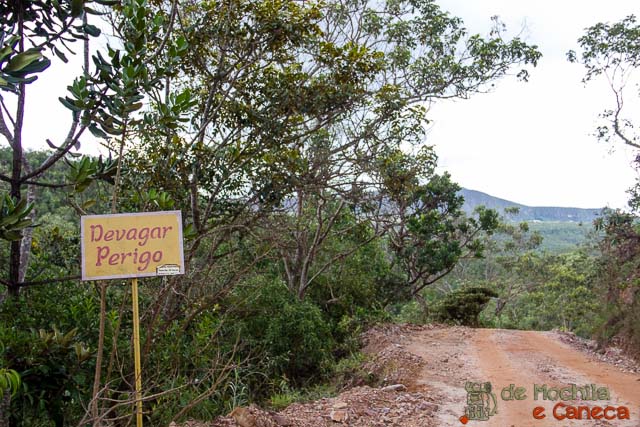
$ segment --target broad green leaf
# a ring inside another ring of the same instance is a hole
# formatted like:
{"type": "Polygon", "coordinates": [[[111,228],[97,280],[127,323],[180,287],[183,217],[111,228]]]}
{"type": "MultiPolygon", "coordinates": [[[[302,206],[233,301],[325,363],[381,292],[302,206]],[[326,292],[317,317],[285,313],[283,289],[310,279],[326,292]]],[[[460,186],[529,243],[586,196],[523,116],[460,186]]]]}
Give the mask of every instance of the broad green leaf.
{"type": "Polygon", "coordinates": [[[89,24],[88,24],[84,26],[84,31],[88,34],[94,37],[98,37],[101,33],[101,30],[97,27],[93,25],[89,24]]]}
{"type": "Polygon", "coordinates": [[[83,110],[82,109],[73,104],[73,103],[66,98],[60,97],[59,96],[59,101],[66,107],[70,109],[75,112],[79,112],[83,110]]]}
{"type": "Polygon", "coordinates": [[[21,240],[22,236],[20,232],[12,231],[8,231],[4,233],[3,237],[5,240],[14,241],[21,240]]]}
{"type": "Polygon", "coordinates": [[[136,103],[134,103],[126,106],[124,110],[126,112],[131,112],[139,110],[144,105],[140,102],[136,103]]]}
{"type": "Polygon", "coordinates": [[[94,124],[92,124],[89,126],[89,130],[92,134],[94,136],[98,138],[108,138],[108,135],[100,129],[94,124]]]}
{"type": "Polygon", "coordinates": [[[67,63],[68,61],[68,60],[65,54],[54,46],[53,50],[57,57],[58,56],[63,62],[67,63]]]}
{"type": "Polygon", "coordinates": [[[0,61],[2,60],[13,52],[15,50],[10,46],[6,46],[1,49],[0,50],[0,61]]]}
{"type": "Polygon", "coordinates": [[[51,61],[48,58],[44,57],[42,59],[35,61],[28,65],[19,72],[23,76],[27,74],[39,73],[45,70],[51,65],[51,61]]]}
{"type": "Polygon", "coordinates": [[[18,54],[11,58],[4,70],[6,72],[14,72],[19,71],[25,68],[32,63],[38,60],[43,58],[42,54],[38,51],[27,51],[18,54]]]}
{"type": "Polygon", "coordinates": [[[90,199],[83,203],[81,207],[86,210],[86,209],[90,209],[92,207],[96,204],[96,200],[94,199],[90,199]]]}

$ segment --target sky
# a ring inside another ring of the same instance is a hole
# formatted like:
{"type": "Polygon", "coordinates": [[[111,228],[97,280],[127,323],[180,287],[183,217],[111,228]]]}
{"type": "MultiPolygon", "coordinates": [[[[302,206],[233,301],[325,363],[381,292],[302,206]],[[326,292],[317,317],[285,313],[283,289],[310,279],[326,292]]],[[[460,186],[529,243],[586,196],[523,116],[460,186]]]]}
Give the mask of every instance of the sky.
{"type": "MultiPolygon", "coordinates": [[[[470,99],[438,102],[432,106],[429,115],[431,121],[426,143],[435,146],[441,170],[447,170],[456,182],[467,188],[481,191],[519,203],[535,206],[566,206],[590,208],[610,207],[624,208],[628,197],[625,190],[635,183],[637,173],[631,166],[633,152],[619,144],[608,144],[598,141],[592,134],[596,127],[598,114],[614,101],[603,80],[585,86],[581,81],[585,71],[581,65],[568,63],[565,52],[578,48],[577,39],[584,33],[584,29],[600,21],[614,22],[630,14],[640,15],[640,3],[636,0],[585,1],[571,0],[437,0],[442,8],[462,18],[470,33],[489,34],[491,15],[498,15],[513,35],[519,33],[528,43],[538,45],[543,56],[536,68],[532,69],[529,83],[519,82],[513,75],[500,79],[491,93],[474,95],[470,99]]],[[[46,148],[45,137],[60,142],[68,130],[59,123],[69,123],[69,111],[61,107],[57,99],[65,94],[66,88],[79,68],[79,58],[71,56],[72,64],[54,63],[44,78],[30,85],[29,91],[47,94],[39,99],[30,98],[25,135],[25,146],[32,148],[46,148]]],[[[96,149],[87,142],[82,151],[96,149]]]]}
{"type": "MultiPolygon", "coordinates": [[[[513,75],[500,80],[493,92],[474,96],[467,100],[440,103],[432,106],[430,113],[432,121],[427,141],[435,146],[441,169],[450,172],[454,180],[465,187],[524,204],[536,206],[566,206],[590,208],[610,207],[625,208],[628,197],[626,191],[635,181],[637,174],[631,166],[633,152],[620,144],[600,142],[593,136],[599,114],[614,101],[605,81],[600,80],[586,86],[580,81],[584,75],[584,66],[566,61],[566,53],[571,49],[579,51],[577,41],[586,28],[598,22],[615,22],[630,14],[640,15],[640,2],[623,0],[600,1],[551,0],[439,0],[440,7],[463,19],[469,32],[486,35],[490,27],[490,17],[497,14],[513,34],[519,33],[528,43],[538,45],[543,56],[527,83],[519,82],[513,75]]],[[[633,115],[638,118],[640,109],[635,109],[633,115]]]]}

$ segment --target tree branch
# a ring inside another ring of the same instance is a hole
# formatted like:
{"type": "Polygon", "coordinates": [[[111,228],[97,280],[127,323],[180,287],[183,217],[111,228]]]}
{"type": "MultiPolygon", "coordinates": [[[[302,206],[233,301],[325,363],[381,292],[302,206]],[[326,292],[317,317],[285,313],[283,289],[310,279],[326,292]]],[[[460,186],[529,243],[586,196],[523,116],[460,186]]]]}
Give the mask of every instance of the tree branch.
{"type": "Polygon", "coordinates": [[[4,116],[3,109],[0,109],[0,134],[4,136],[11,147],[13,144],[13,136],[6,123],[4,116]]]}
{"type": "Polygon", "coordinates": [[[170,14],[170,19],[168,27],[164,36],[160,44],[152,56],[151,60],[154,60],[162,51],[167,42],[170,35],[172,31],[176,16],[177,12],[178,0],[173,0],[171,9],[170,14]]]}
{"type": "MultiPolygon", "coordinates": [[[[74,137],[72,132],[76,129],[73,125],[71,130],[65,141],[64,148],[61,148],[56,151],[37,168],[35,170],[21,178],[21,183],[24,183],[28,180],[41,174],[53,166],[56,162],[69,153],[89,125],[88,123],[82,126],[74,137]]],[[[77,125],[79,122],[73,122],[77,125]]]]}
{"type": "Polygon", "coordinates": [[[640,144],[635,142],[624,134],[621,128],[620,123],[620,115],[622,111],[624,105],[621,93],[614,89],[614,93],[616,97],[616,102],[617,106],[612,123],[613,128],[615,133],[625,144],[630,146],[636,148],[640,149],[640,144]]]}
{"type": "Polygon", "coordinates": [[[31,281],[23,282],[16,284],[20,287],[37,286],[68,281],[81,279],[81,275],[76,275],[72,276],[69,276],[61,278],[53,279],[49,279],[37,281],[31,281]]]}

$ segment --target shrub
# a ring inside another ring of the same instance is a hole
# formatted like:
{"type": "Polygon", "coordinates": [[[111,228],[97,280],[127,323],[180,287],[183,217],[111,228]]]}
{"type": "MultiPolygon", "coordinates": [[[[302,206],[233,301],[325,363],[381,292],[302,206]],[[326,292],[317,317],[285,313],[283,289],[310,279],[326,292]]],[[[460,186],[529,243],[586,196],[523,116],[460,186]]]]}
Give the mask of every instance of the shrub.
{"type": "Polygon", "coordinates": [[[456,290],[450,293],[436,306],[434,311],[436,319],[440,321],[453,323],[468,326],[478,326],[480,313],[486,306],[492,297],[496,297],[499,295],[494,291],[484,287],[470,287],[456,290]]]}
{"type": "Polygon", "coordinates": [[[97,309],[92,291],[73,283],[65,283],[65,286],[45,286],[24,290],[19,298],[5,300],[0,307],[0,359],[5,366],[18,372],[23,380],[19,390],[11,400],[11,412],[15,425],[35,425],[44,420],[54,421],[55,425],[72,424],[82,416],[82,407],[89,400],[93,370],[95,365],[92,355],[94,344],[91,336],[96,329],[97,309]]]}
{"type": "MultiPolygon", "coordinates": [[[[334,343],[328,323],[318,306],[309,301],[300,301],[293,296],[283,282],[277,279],[260,276],[237,288],[229,301],[234,307],[232,314],[236,318],[227,323],[233,328],[228,331],[231,339],[239,335],[242,339],[241,353],[246,358],[250,358],[255,365],[253,370],[260,373],[262,382],[266,378],[289,378],[296,382],[301,383],[308,379],[325,373],[332,360],[332,350],[334,343]]],[[[253,386],[255,392],[256,387],[255,380],[253,386]]]]}

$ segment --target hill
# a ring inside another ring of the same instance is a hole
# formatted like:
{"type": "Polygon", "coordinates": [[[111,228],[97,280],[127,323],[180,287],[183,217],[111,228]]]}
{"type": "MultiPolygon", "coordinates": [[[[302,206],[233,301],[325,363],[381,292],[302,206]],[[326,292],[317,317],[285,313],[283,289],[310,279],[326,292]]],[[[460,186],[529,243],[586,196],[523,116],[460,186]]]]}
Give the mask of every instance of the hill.
{"type": "Polygon", "coordinates": [[[459,193],[464,197],[465,201],[463,208],[467,213],[471,213],[479,205],[494,209],[504,215],[504,209],[510,207],[515,207],[519,208],[519,213],[515,215],[509,215],[509,219],[515,221],[570,222],[591,224],[594,219],[600,214],[601,209],[589,209],[566,207],[533,207],[492,196],[482,192],[463,188],[459,193]]]}
{"type": "Polygon", "coordinates": [[[593,231],[593,221],[600,213],[602,209],[588,209],[565,207],[532,207],[492,196],[479,191],[464,189],[459,193],[466,199],[463,208],[467,214],[472,213],[475,208],[480,205],[495,209],[504,215],[505,208],[512,207],[519,207],[519,213],[506,215],[507,220],[515,222],[528,221],[531,231],[537,231],[543,238],[540,249],[553,253],[561,253],[571,251],[588,239],[589,233],[593,231]]]}
{"type": "Polygon", "coordinates": [[[541,249],[553,253],[562,253],[571,251],[576,249],[576,247],[586,242],[590,235],[594,229],[592,223],[588,222],[581,223],[571,222],[542,221],[538,222],[529,222],[530,230],[538,232],[543,238],[541,249]]]}

